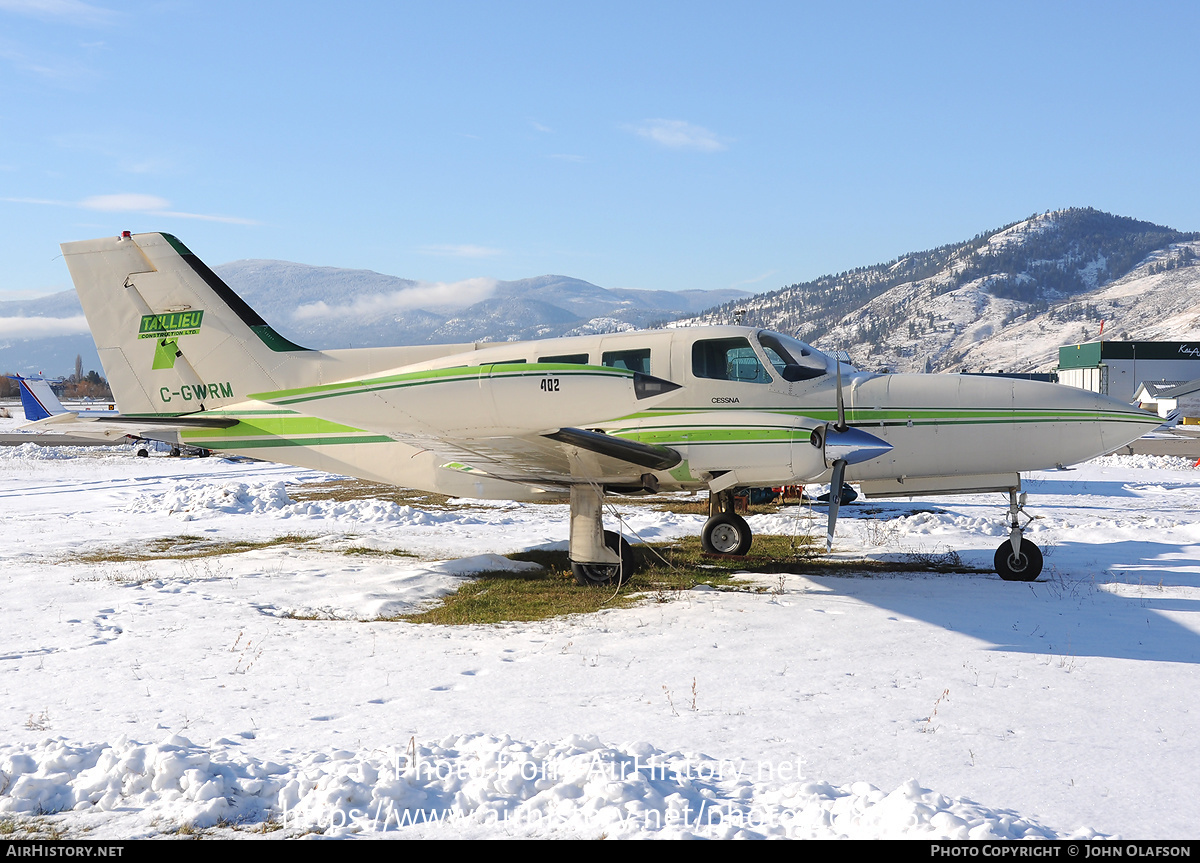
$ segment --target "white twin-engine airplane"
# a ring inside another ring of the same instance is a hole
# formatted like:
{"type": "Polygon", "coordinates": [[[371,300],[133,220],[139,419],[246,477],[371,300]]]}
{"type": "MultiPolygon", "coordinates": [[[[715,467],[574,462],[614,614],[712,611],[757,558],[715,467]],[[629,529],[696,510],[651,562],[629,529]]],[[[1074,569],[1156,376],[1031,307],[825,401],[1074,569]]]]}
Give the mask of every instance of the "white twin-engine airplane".
{"type": "MultiPolygon", "coordinates": [[[[1010,535],[996,552],[995,566],[1002,579],[1033,581],[1043,568],[1041,552],[1023,536],[1020,472],[1080,462],[1128,444],[1162,420],[1107,396],[1053,384],[977,376],[861,373],[784,334],[740,326],[681,328],[533,341],[317,351],[300,347],[279,335],[173,235],[121,235],[61,246],[111,385],[125,418],[161,428],[180,444],[239,454],[455,496],[533,501],[570,499],[570,559],[580,584],[621,582],[635,566],[628,542],[601,523],[605,495],[707,488],[710,514],[701,536],[709,552],[742,555],[751,547],[752,531],[733,509],[733,492],[740,488],[854,480],[868,497],[1007,491],[1010,535]]],[[[840,496],[831,494],[826,548],[831,544],[840,496]]]]}

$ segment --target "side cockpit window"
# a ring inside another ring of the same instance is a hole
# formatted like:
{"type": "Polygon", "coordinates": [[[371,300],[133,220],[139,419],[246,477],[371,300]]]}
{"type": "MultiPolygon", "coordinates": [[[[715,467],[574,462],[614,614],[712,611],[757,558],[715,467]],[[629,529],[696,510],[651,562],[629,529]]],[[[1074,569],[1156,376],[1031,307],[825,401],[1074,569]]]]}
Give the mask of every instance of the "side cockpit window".
{"type": "Polygon", "coordinates": [[[769,360],[783,379],[793,382],[813,379],[825,375],[828,371],[830,360],[826,355],[808,345],[793,338],[762,330],[758,335],[758,340],[769,360]]]}
{"type": "Polygon", "coordinates": [[[748,383],[770,383],[771,378],[747,338],[736,338],[695,341],[692,348],[692,371],[694,377],[748,383]]]}
{"type": "Polygon", "coordinates": [[[650,359],[651,353],[650,349],[634,349],[630,350],[603,352],[602,357],[602,366],[625,369],[650,375],[650,359]]]}

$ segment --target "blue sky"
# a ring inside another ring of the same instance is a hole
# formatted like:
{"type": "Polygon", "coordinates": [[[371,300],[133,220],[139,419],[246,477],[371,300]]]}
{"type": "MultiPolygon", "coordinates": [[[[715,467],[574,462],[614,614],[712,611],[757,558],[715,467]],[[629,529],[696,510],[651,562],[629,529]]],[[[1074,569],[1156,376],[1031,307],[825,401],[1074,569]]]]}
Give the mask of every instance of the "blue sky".
{"type": "Polygon", "coordinates": [[[1086,205],[1191,231],[1200,229],[1200,174],[1197,164],[1200,3],[536,3],[81,2],[77,0],[0,0],[0,293],[55,291],[70,285],[57,243],[132,230],[173,232],[210,264],[259,257],[356,268],[433,281],[564,273],[608,287],[768,289],[954,241],[1043,210],[1086,205]]]}

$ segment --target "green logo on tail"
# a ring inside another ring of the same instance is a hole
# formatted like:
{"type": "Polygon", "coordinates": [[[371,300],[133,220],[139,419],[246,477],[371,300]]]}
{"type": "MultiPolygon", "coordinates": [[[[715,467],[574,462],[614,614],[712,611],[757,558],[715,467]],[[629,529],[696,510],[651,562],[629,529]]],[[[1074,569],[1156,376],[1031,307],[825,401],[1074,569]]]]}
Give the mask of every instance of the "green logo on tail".
{"type": "Polygon", "coordinates": [[[146,315],[141,317],[138,339],[153,338],[157,340],[151,369],[172,369],[179,354],[178,337],[198,333],[202,323],[203,309],[183,312],[146,315]]]}

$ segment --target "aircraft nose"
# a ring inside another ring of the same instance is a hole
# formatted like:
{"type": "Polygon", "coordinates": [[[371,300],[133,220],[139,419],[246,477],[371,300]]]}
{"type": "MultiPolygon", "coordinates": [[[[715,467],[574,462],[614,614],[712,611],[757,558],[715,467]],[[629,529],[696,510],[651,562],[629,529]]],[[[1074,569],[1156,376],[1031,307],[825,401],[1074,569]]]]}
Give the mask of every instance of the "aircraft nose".
{"type": "Polygon", "coordinates": [[[831,464],[836,461],[843,460],[850,464],[855,464],[879,457],[893,449],[892,445],[876,436],[857,428],[851,427],[841,432],[831,425],[825,430],[824,451],[827,462],[831,464]]]}
{"type": "Polygon", "coordinates": [[[1045,417],[1043,424],[1057,439],[1057,446],[1070,451],[1061,453],[1058,462],[1065,464],[1075,463],[1115,450],[1132,442],[1161,423],[1161,419],[1137,407],[1110,396],[1083,389],[1061,385],[1019,382],[1022,386],[1014,387],[1014,407],[1019,414],[1032,408],[1045,417]],[[1046,423],[1052,413],[1054,421],[1046,423]]]}

